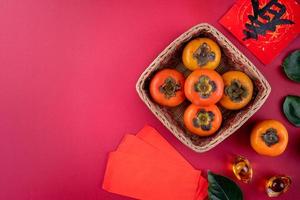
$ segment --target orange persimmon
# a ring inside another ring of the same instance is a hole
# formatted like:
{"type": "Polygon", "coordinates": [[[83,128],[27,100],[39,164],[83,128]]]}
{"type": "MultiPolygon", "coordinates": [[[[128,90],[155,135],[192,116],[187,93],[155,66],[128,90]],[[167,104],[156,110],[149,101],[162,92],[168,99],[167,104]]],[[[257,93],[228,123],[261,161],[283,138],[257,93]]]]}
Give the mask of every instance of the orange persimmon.
{"type": "Polygon", "coordinates": [[[187,78],[185,82],[184,91],[186,96],[193,104],[201,106],[206,106],[217,103],[221,98],[223,94],[223,90],[224,86],[222,78],[217,72],[213,70],[203,69],[200,69],[193,71],[187,78]]]}
{"type": "Polygon", "coordinates": [[[184,118],[184,123],[187,129],[193,133],[198,135],[201,136],[207,136],[211,135],[217,131],[221,125],[222,119],[222,115],[219,109],[216,105],[212,105],[204,107],[192,104],[185,110],[183,120],[184,118]]]}
{"type": "Polygon", "coordinates": [[[196,38],[188,43],[185,47],[183,51],[182,58],[183,63],[185,67],[193,71],[193,70],[200,69],[214,69],[219,65],[221,58],[221,52],[219,47],[216,42],[208,38],[196,38]]]}
{"type": "Polygon", "coordinates": [[[255,151],[259,154],[269,156],[277,156],[283,153],[285,150],[287,146],[288,142],[288,133],[284,125],[280,122],[276,120],[264,120],[255,125],[251,133],[250,139],[251,143],[251,145],[255,151]]]}
{"type": "Polygon", "coordinates": [[[245,73],[238,71],[231,71],[224,73],[222,76],[224,83],[224,93],[222,99],[220,100],[220,104],[225,108],[231,110],[237,110],[242,108],[247,105],[250,101],[252,97],[253,93],[253,84],[251,80],[245,73]]]}
{"type": "Polygon", "coordinates": [[[150,94],[154,101],[161,105],[172,107],[176,106],[180,104],[185,100],[184,89],[184,84],[185,80],[184,75],[176,70],[172,69],[163,69],[155,74],[150,83],[150,94]]]}

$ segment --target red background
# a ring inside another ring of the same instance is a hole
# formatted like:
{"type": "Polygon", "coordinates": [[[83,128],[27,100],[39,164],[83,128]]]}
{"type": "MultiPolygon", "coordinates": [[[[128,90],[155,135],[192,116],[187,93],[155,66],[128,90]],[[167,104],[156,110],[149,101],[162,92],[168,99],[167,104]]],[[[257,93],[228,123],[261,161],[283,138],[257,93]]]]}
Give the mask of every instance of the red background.
{"type": "Polygon", "coordinates": [[[135,133],[147,123],[154,126],[188,160],[198,169],[209,169],[217,173],[232,176],[228,168],[229,158],[234,154],[240,154],[249,158],[254,168],[254,181],[248,185],[240,183],[246,199],[262,200],[267,198],[260,186],[265,177],[275,174],[288,174],[293,178],[293,184],[289,192],[277,199],[300,199],[300,174],[299,170],[300,152],[300,130],[290,125],[281,112],[281,107],[284,96],[288,94],[300,94],[300,85],[289,81],[284,75],[279,65],[290,50],[299,49],[300,43],[299,37],[269,65],[264,66],[243,46],[216,21],[233,5],[234,0],[226,1],[213,0],[205,1],[198,0],[182,1],[177,0],[151,1],[129,0],[130,1],[104,0],[5,0],[0,2],[0,120],[0,199],[6,200],[101,199],[128,199],[102,191],[101,186],[108,151],[114,150],[125,133],[135,133]],[[256,65],[269,81],[273,90],[266,103],[254,117],[236,133],[212,150],[202,154],[195,153],[183,145],[156,119],[139,98],[135,90],[135,84],[142,71],[171,41],[192,26],[201,22],[209,22],[222,32],[256,65]],[[290,142],[285,153],[275,158],[260,156],[253,151],[249,145],[249,134],[253,123],[266,118],[280,119],[289,129],[290,142]]]}

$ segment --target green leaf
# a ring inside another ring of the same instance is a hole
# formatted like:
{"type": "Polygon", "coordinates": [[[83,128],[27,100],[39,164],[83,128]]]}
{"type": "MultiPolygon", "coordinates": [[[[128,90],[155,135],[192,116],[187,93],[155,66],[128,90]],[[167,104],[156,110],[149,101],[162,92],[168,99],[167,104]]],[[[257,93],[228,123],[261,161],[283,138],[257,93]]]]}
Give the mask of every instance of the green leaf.
{"type": "Polygon", "coordinates": [[[229,179],[223,176],[215,174],[209,171],[208,172],[208,180],[209,184],[208,191],[208,195],[210,200],[243,200],[243,196],[242,192],[236,183],[229,179]]]}
{"type": "Polygon", "coordinates": [[[297,127],[300,127],[300,97],[298,96],[294,96],[290,95],[286,97],[284,102],[283,105],[283,110],[285,115],[289,121],[297,127]]]}
{"type": "Polygon", "coordinates": [[[286,57],[282,65],[286,75],[288,76],[288,78],[296,82],[299,82],[300,84],[300,50],[297,50],[293,52],[286,57]]]}

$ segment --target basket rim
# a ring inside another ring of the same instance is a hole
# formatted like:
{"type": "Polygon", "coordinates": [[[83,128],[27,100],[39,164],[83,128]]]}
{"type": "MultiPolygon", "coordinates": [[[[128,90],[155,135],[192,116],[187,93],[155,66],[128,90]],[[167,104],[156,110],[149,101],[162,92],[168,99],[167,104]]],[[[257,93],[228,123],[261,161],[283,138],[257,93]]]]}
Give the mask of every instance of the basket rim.
{"type": "Polygon", "coordinates": [[[271,87],[267,80],[257,68],[237,47],[225,36],[213,26],[208,23],[201,23],[192,27],[183,33],[174,40],[162,51],[158,55],[146,68],[142,73],[138,79],[136,86],[136,90],[138,94],[141,99],[147,106],[151,111],[162,123],[173,135],[185,145],[195,151],[199,153],[207,151],[213,148],[231,135],[245,123],[249,120],[249,118],[257,112],[265,102],[269,95],[271,91],[271,87]],[[172,124],[169,124],[167,118],[156,110],[152,108],[154,106],[159,108],[159,106],[152,103],[145,93],[143,89],[143,85],[146,79],[153,71],[157,65],[159,65],[161,59],[173,48],[174,48],[175,44],[187,37],[191,36],[191,33],[201,29],[209,29],[213,31],[218,34],[218,36],[223,42],[227,43],[229,49],[240,56],[240,59],[247,63],[247,68],[250,68],[259,78],[259,82],[261,83],[262,87],[261,91],[262,95],[256,101],[253,105],[254,108],[251,111],[253,112],[248,111],[238,122],[240,123],[237,126],[229,128],[228,134],[222,134],[218,137],[206,144],[202,146],[196,145],[184,138],[184,136],[177,134],[179,131],[173,129],[179,129],[176,127],[172,127],[172,124]]]}

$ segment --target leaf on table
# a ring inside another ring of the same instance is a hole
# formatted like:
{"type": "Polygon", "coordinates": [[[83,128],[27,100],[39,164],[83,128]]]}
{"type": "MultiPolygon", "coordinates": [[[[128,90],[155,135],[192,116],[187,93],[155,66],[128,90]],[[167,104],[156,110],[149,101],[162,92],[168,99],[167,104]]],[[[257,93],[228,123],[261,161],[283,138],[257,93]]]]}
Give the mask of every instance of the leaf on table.
{"type": "Polygon", "coordinates": [[[209,171],[208,172],[208,180],[209,184],[208,191],[208,195],[210,200],[241,200],[243,199],[243,195],[242,192],[237,184],[228,178],[225,177],[220,175],[215,174],[209,171]]]}
{"type": "Polygon", "coordinates": [[[300,84],[300,50],[296,50],[287,56],[284,60],[282,65],[286,75],[288,76],[288,78],[296,82],[299,82],[300,84]]]}
{"type": "Polygon", "coordinates": [[[285,115],[289,121],[293,124],[298,127],[300,127],[300,98],[299,96],[295,96],[289,95],[285,98],[285,100],[283,104],[283,110],[285,115]]]}

